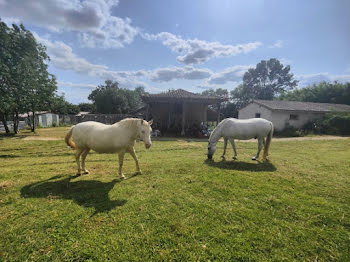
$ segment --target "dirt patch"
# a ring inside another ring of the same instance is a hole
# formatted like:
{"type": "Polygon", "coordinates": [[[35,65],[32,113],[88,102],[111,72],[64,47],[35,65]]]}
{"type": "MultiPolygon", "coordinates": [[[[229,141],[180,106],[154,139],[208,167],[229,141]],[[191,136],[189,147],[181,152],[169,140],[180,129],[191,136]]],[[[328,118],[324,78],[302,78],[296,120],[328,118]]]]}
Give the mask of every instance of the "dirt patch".
{"type": "Polygon", "coordinates": [[[0,182],[0,189],[3,189],[7,187],[11,186],[11,182],[9,181],[4,181],[0,182]]]}
{"type": "Polygon", "coordinates": [[[22,139],[25,140],[32,140],[47,141],[53,141],[62,140],[62,138],[52,137],[47,137],[33,136],[29,136],[22,139]]]}

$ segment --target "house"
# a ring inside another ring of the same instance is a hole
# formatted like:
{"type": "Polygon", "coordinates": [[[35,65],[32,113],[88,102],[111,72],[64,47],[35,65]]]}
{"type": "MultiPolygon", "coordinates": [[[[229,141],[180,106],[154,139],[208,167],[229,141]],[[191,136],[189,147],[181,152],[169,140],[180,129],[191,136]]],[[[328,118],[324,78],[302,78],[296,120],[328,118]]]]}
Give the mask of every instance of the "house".
{"type": "MultiPolygon", "coordinates": [[[[39,112],[35,112],[35,124],[41,126],[41,127],[45,127],[58,126],[59,124],[59,115],[54,113],[51,113],[47,111],[43,111],[39,112]]],[[[20,118],[26,120],[24,121],[29,121],[28,118],[28,114],[24,113],[26,114],[20,114],[19,116],[20,118]]],[[[30,118],[32,115],[31,111],[29,114],[30,118]]]]}
{"type": "Polygon", "coordinates": [[[275,130],[279,131],[283,129],[288,126],[292,126],[296,128],[300,128],[312,119],[322,117],[325,113],[334,112],[350,112],[350,106],[342,104],[319,103],[305,102],[287,101],[263,100],[254,100],[246,106],[239,110],[238,118],[240,119],[257,118],[261,117],[271,121],[274,125],[275,130]]]}
{"type": "Polygon", "coordinates": [[[159,129],[162,133],[167,132],[184,135],[193,128],[200,127],[201,123],[205,123],[208,121],[220,121],[220,108],[221,102],[227,101],[227,98],[211,96],[207,96],[186,91],[182,89],[175,90],[172,90],[158,94],[151,94],[143,95],[142,99],[146,106],[146,120],[153,119],[155,128],[159,129]],[[213,116],[212,111],[208,110],[208,105],[215,105],[217,109],[216,115],[213,116]]]}

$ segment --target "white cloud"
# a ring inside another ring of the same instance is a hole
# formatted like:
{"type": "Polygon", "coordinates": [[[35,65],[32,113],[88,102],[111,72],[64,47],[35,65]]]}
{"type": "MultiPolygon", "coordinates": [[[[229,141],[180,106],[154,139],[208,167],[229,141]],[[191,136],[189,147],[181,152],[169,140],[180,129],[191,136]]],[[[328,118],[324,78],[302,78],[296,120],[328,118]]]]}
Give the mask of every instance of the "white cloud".
{"type": "Polygon", "coordinates": [[[234,56],[243,53],[247,53],[259,47],[263,43],[259,42],[253,42],[245,44],[231,45],[224,45],[218,42],[208,42],[203,40],[193,39],[189,39],[185,40],[180,37],[167,32],[163,32],[158,34],[145,34],[141,35],[146,39],[149,40],[158,40],[162,41],[162,43],[173,51],[184,55],[177,56],[177,60],[187,65],[204,63],[205,62],[212,58],[225,57],[234,56]]]}
{"type": "Polygon", "coordinates": [[[278,40],[273,44],[268,47],[271,48],[282,48],[283,46],[283,41],[282,40],[278,40]]]}
{"type": "Polygon", "coordinates": [[[161,68],[157,69],[150,73],[150,78],[152,81],[159,82],[167,82],[176,79],[183,79],[192,80],[205,79],[209,77],[213,73],[208,69],[198,69],[191,66],[187,66],[182,68],[180,67],[161,68]]]}
{"type": "Polygon", "coordinates": [[[110,79],[118,82],[123,87],[133,88],[140,85],[146,87],[147,84],[136,79],[136,78],[144,76],[147,73],[143,71],[114,71],[109,69],[107,65],[95,64],[91,63],[85,59],[77,56],[73,51],[71,47],[64,43],[59,41],[53,42],[43,38],[34,33],[34,35],[38,41],[47,47],[47,51],[51,59],[51,62],[56,68],[75,72],[76,73],[93,77],[97,77],[103,79],[110,79]]]}
{"type": "Polygon", "coordinates": [[[209,84],[213,84],[222,85],[227,83],[228,82],[236,82],[241,81],[245,72],[250,68],[254,67],[254,65],[236,65],[238,66],[231,67],[224,70],[224,71],[213,74],[208,81],[209,84]]]}
{"type": "Polygon", "coordinates": [[[323,72],[323,73],[310,74],[300,75],[296,75],[295,78],[299,81],[298,85],[301,87],[309,86],[315,84],[317,84],[324,81],[328,82],[332,82],[337,81],[341,83],[350,82],[350,74],[346,75],[331,75],[327,72],[323,72]]]}
{"type": "Polygon", "coordinates": [[[50,1],[44,0],[29,1],[15,0],[2,0],[0,3],[0,16],[10,21],[15,17],[17,22],[20,20],[49,29],[56,32],[63,31],[72,31],[77,33],[80,41],[84,46],[93,47],[119,48],[132,42],[134,38],[138,33],[138,28],[132,26],[129,18],[124,19],[117,17],[111,15],[111,7],[118,5],[119,0],[110,0],[106,1],[100,0],[88,0],[84,1],[74,0],[54,0],[50,1]]]}
{"type": "Polygon", "coordinates": [[[93,89],[97,86],[93,84],[78,83],[74,83],[67,81],[57,81],[57,83],[59,86],[66,87],[74,87],[90,89],[93,89]]]}
{"type": "MultiPolygon", "coordinates": [[[[51,59],[52,65],[59,69],[71,71],[80,74],[99,78],[104,80],[109,79],[118,82],[122,87],[133,88],[139,86],[143,86],[149,89],[154,89],[141,80],[147,80],[160,83],[183,79],[188,80],[205,80],[204,85],[214,89],[216,85],[223,85],[230,82],[237,82],[242,80],[243,74],[253,65],[239,65],[228,68],[220,72],[214,72],[207,68],[196,68],[192,66],[178,67],[173,67],[157,68],[153,70],[115,71],[117,70],[111,70],[108,66],[101,64],[94,64],[76,55],[71,47],[64,43],[59,41],[52,41],[43,38],[34,33],[34,35],[38,41],[47,47],[47,51],[51,59]]],[[[79,84],[74,84],[70,82],[60,82],[60,86],[73,87],[86,87],[90,88],[95,85],[79,84]]]]}

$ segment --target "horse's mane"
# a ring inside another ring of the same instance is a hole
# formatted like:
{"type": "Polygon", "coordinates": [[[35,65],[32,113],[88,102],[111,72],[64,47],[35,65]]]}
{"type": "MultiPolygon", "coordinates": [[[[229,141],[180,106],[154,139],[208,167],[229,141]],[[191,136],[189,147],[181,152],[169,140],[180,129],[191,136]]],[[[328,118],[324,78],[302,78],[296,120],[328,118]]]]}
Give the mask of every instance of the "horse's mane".
{"type": "Polygon", "coordinates": [[[136,128],[138,123],[141,120],[145,123],[147,123],[147,122],[143,120],[138,118],[126,118],[122,120],[114,124],[114,125],[122,127],[129,127],[136,128]]]}
{"type": "Polygon", "coordinates": [[[225,123],[228,118],[224,119],[218,124],[210,135],[210,136],[208,140],[210,143],[211,141],[211,140],[216,134],[220,129],[221,126],[225,123]]]}

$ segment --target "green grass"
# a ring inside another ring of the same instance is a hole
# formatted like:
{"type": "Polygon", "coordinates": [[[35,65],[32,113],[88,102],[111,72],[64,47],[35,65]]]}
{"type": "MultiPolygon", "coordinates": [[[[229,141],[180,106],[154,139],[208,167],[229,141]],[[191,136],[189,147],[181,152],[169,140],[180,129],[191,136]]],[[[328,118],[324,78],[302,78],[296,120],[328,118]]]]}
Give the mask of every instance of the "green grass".
{"type": "MultiPolygon", "coordinates": [[[[151,150],[145,150],[143,144],[138,143],[136,149],[143,175],[133,176],[136,168],[131,156],[127,155],[124,164],[124,172],[128,179],[119,181],[117,171],[117,155],[88,154],[87,167],[92,174],[75,178],[76,167],[72,150],[66,147],[63,141],[35,141],[22,139],[29,134],[25,132],[18,137],[0,137],[0,261],[118,261],[158,261],[163,260],[192,261],[222,260],[233,261],[350,261],[350,139],[326,141],[272,141],[270,156],[271,161],[267,163],[252,162],[249,158],[256,153],[256,143],[237,143],[239,161],[222,162],[219,157],[224,143],[219,143],[218,151],[214,156],[214,161],[206,161],[206,143],[182,140],[164,141],[154,141],[151,150]]],[[[36,136],[62,137],[67,128],[39,129],[36,136]]],[[[227,154],[232,155],[231,147],[227,154]]]]}

